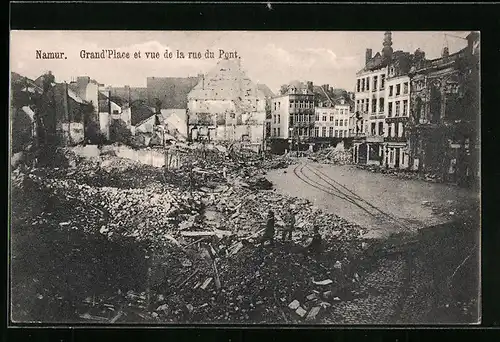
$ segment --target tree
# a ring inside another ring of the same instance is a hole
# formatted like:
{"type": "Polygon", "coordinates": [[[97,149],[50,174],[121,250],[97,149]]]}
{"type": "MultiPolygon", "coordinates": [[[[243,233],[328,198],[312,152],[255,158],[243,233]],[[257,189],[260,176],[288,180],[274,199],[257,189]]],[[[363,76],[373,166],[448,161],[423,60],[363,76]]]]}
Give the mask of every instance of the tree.
{"type": "Polygon", "coordinates": [[[288,85],[286,84],[282,85],[281,84],[280,90],[280,94],[283,95],[287,93],[288,91],[288,85]]]}
{"type": "Polygon", "coordinates": [[[113,121],[110,126],[110,139],[113,141],[129,145],[131,142],[132,135],[130,131],[126,125],[126,123],[121,120],[113,120],[113,121]]]}

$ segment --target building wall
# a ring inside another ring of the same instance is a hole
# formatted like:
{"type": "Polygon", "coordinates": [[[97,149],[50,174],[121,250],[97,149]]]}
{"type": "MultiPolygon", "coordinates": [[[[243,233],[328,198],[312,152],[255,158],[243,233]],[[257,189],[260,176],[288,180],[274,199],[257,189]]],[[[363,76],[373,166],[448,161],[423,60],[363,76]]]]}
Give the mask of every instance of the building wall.
{"type": "Polygon", "coordinates": [[[350,115],[349,110],[349,105],[335,105],[335,107],[316,107],[315,110],[315,123],[314,121],[315,136],[322,137],[337,137],[344,138],[349,136],[349,119],[350,115]]]}
{"type": "MultiPolygon", "coordinates": [[[[252,125],[261,125],[260,131],[264,132],[264,124],[266,116],[266,97],[247,76],[241,67],[239,60],[219,60],[216,66],[205,75],[199,75],[197,85],[187,94],[190,128],[208,117],[208,124],[211,129],[210,138],[220,140],[234,140],[241,141],[246,135],[248,131],[252,132],[252,125]]],[[[250,139],[254,142],[261,142],[263,138],[263,134],[249,134],[250,139]]]]}
{"type": "Polygon", "coordinates": [[[355,96],[355,112],[363,113],[363,120],[360,132],[369,135],[378,135],[380,134],[378,122],[384,122],[385,114],[385,93],[387,86],[386,82],[387,74],[387,67],[376,70],[359,72],[356,77],[355,96]],[[375,134],[372,134],[371,129],[371,123],[375,123],[375,134]],[[382,108],[380,105],[380,98],[384,98],[384,102],[382,108]],[[376,102],[375,112],[373,106],[374,102],[376,102]],[[376,79],[376,85],[374,84],[376,79]]]}
{"type": "Polygon", "coordinates": [[[289,106],[290,103],[288,94],[280,97],[273,98],[271,102],[271,138],[281,138],[288,139],[290,134],[288,127],[289,127],[289,117],[290,113],[289,106]]]}
{"type": "Polygon", "coordinates": [[[66,144],[78,144],[84,141],[84,127],[83,123],[79,122],[72,122],[70,123],[62,123],[62,130],[64,134],[62,135],[66,138],[65,141],[66,144]]]}

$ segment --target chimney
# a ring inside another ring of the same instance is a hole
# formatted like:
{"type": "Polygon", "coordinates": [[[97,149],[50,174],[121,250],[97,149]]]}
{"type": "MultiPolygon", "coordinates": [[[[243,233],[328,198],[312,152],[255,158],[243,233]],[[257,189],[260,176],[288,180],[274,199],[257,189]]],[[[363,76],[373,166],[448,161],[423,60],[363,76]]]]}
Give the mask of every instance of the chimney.
{"type": "Polygon", "coordinates": [[[88,100],[86,96],[86,90],[87,86],[90,82],[90,77],[86,76],[78,76],[77,79],[76,84],[77,82],[77,92],[78,96],[82,98],[84,100],[88,100]]]}
{"type": "Polygon", "coordinates": [[[383,46],[382,53],[384,59],[391,59],[392,57],[393,51],[392,44],[392,35],[391,31],[386,31],[384,34],[383,46]]]}
{"type": "Polygon", "coordinates": [[[444,47],[442,51],[442,58],[445,58],[449,56],[449,51],[448,47],[444,47]]]}
{"type": "Polygon", "coordinates": [[[372,58],[372,49],[367,48],[366,50],[365,59],[365,64],[368,64],[369,62],[372,58]]]}
{"type": "Polygon", "coordinates": [[[307,81],[307,90],[311,92],[313,92],[313,82],[311,81],[307,81]]]}

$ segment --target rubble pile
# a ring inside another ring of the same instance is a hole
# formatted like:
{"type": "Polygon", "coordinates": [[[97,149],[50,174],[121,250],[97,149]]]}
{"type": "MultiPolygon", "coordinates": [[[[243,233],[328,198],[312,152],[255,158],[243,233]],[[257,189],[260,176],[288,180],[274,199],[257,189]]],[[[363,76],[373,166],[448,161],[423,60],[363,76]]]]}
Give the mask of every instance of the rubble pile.
{"type": "Polygon", "coordinates": [[[359,167],[358,168],[366,170],[375,173],[387,174],[388,175],[407,180],[422,180],[435,183],[440,181],[439,177],[432,173],[420,173],[417,171],[405,169],[387,168],[383,166],[377,165],[366,165],[360,164],[355,166],[359,167]]]}
{"type": "Polygon", "coordinates": [[[79,310],[82,319],[111,322],[135,321],[168,322],[203,322],[209,317],[211,322],[276,322],[277,318],[283,322],[318,320],[330,306],[354,296],[348,288],[358,281],[353,261],[364,252],[360,236],[364,233],[359,227],[333,214],[323,212],[306,200],[284,196],[270,190],[272,185],[263,176],[265,168],[286,167],[290,161],[284,158],[263,160],[256,158],[230,160],[218,152],[212,154],[210,162],[202,158],[171,172],[108,155],[99,159],[80,161],[77,167],[65,169],[42,169],[18,168],[12,174],[12,184],[16,191],[42,192],[47,201],[40,213],[31,218],[32,225],[63,230],[78,230],[104,237],[112,241],[129,238],[148,243],[147,258],[151,272],[147,278],[148,290],[126,289],[112,297],[87,300],[79,310]],[[292,241],[264,250],[257,246],[265,225],[268,209],[276,213],[276,240],[281,237],[286,211],[291,206],[295,207],[296,225],[292,241]],[[311,240],[313,223],[317,225],[325,243],[324,256],[315,259],[308,255],[305,248],[311,240]],[[181,184],[189,181],[191,169],[197,185],[188,192],[181,184]],[[299,305],[292,310],[289,306],[295,300],[299,305]],[[227,174],[223,177],[224,166],[227,174]]]}
{"type": "Polygon", "coordinates": [[[311,155],[310,158],[315,161],[326,164],[330,164],[343,165],[352,164],[352,152],[349,150],[338,150],[334,148],[326,148],[328,149],[323,149],[311,155]]]}

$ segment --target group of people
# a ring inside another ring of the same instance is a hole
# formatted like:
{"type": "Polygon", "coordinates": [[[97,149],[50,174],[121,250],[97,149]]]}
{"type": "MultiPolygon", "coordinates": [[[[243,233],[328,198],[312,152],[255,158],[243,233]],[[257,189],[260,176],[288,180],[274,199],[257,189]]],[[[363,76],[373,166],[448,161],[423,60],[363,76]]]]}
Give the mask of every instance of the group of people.
{"type": "MultiPolygon", "coordinates": [[[[292,240],[293,233],[295,229],[296,219],[295,217],[296,211],[294,207],[290,206],[287,213],[285,220],[285,227],[283,227],[282,236],[282,242],[292,240]]],[[[275,215],[273,211],[269,209],[268,216],[265,230],[261,240],[261,246],[268,242],[272,245],[274,245],[275,236],[276,232],[275,227],[275,215]]],[[[321,244],[322,238],[319,232],[319,228],[316,222],[313,225],[313,237],[311,243],[307,247],[308,250],[312,252],[319,252],[321,249],[321,244]]]]}

